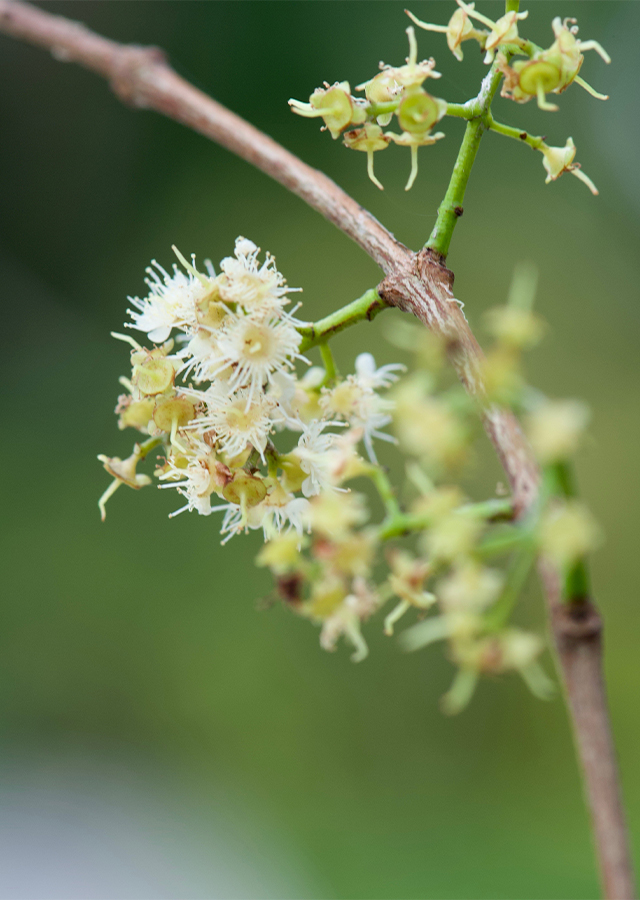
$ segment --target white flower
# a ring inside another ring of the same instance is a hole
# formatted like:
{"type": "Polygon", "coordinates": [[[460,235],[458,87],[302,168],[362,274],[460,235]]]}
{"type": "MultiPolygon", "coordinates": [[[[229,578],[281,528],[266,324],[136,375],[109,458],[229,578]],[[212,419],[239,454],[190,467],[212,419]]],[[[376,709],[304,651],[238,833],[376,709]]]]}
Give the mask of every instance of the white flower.
{"type": "Polygon", "coordinates": [[[302,337],[287,318],[256,319],[249,315],[233,315],[219,334],[217,342],[219,353],[218,361],[210,367],[209,378],[215,378],[218,373],[233,367],[233,373],[229,380],[233,388],[248,387],[247,402],[252,403],[256,395],[261,392],[265,383],[271,381],[275,373],[284,372],[292,368],[294,359],[305,359],[297,353],[302,337]]]}
{"type": "Polygon", "coordinates": [[[372,462],[377,462],[372,442],[373,437],[396,444],[396,439],[380,430],[392,421],[389,412],[395,407],[391,400],[380,398],[368,382],[372,376],[349,375],[346,379],[330,390],[324,390],[320,403],[325,412],[341,417],[356,428],[362,429],[363,439],[368,455],[372,462]]]}
{"type": "Polygon", "coordinates": [[[212,475],[215,470],[216,463],[209,446],[194,438],[186,435],[186,455],[170,455],[167,459],[164,469],[157,479],[163,483],[158,486],[163,489],[174,488],[187,500],[187,504],[169,515],[170,519],[183,512],[196,510],[201,515],[211,514],[210,495],[214,492],[215,486],[212,475]]]}
{"type": "Polygon", "coordinates": [[[260,250],[253,242],[242,237],[237,237],[235,247],[235,258],[229,257],[222,260],[220,265],[223,275],[220,281],[220,296],[228,303],[236,303],[248,310],[271,314],[276,312],[289,302],[285,295],[290,291],[295,290],[287,287],[285,278],[277,270],[274,257],[267,253],[265,260],[260,266],[257,258],[260,250]]]}
{"type": "Polygon", "coordinates": [[[220,366],[220,355],[216,333],[209,330],[201,328],[176,355],[177,359],[181,360],[182,364],[178,371],[184,380],[192,374],[197,383],[211,380],[211,372],[220,366]]]}
{"type": "Polygon", "coordinates": [[[373,389],[384,388],[389,387],[392,383],[397,381],[399,377],[395,372],[403,372],[407,370],[403,364],[397,363],[388,364],[376,369],[376,364],[375,359],[372,354],[366,352],[358,355],[355,361],[356,374],[360,383],[373,389]]]}
{"type": "Polygon", "coordinates": [[[153,259],[152,265],[146,269],[149,277],[144,280],[151,291],[146,298],[131,297],[127,298],[139,312],[127,310],[135,324],[127,323],[126,327],[146,332],[151,340],[156,343],[161,343],[168,338],[173,327],[183,329],[196,326],[196,303],[206,295],[210,287],[191,274],[185,274],[174,265],[174,274],[171,275],[153,259]]]}
{"type": "Polygon", "coordinates": [[[334,462],[332,451],[335,450],[338,437],[335,433],[323,434],[324,428],[337,423],[315,420],[306,426],[293,453],[300,461],[300,467],[308,476],[302,484],[302,492],[307,498],[319,493],[324,490],[334,490],[333,472],[334,462]]]}
{"type": "Polygon", "coordinates": [[[271,416],[275,403],[267,395],[260,393],[249,403],[248,391],[240,390],[231,397],[220,396],[215,384],[201,395],[207,404],[207,413],[193,422],[187,427],[199,429],[201,433],[210,429],[214,432],[219,448],[231,458],[241,453],[249,442],[259,453],[264,461],[264,452],[272,425],[271,416]]]}
{"type": "Polygon", "coordinates": [[[379,604],[378,599],[361,577],[356,577],[353,584],[353,593],[347,595],[340,605],[323,623],[320,638],[320,646],[327,651],[335,650],[338,639],[342,635],[354,645],[355,651],[351,656],[352,662],[359,662],[365,659],[369,651],[361,632],[361,623],[370,617],[376,610],[379,604]]]}
{"type": "Polygon", "coordinates": [[[263,529],[265,540],[271,539],[288,525],[301,537],[305,526],[305,517],[310,502],[305,499],[296,497],[284,490],[280,484],[276,483],[262,502],[244,511],[239,506],[232,504],[217,507],[213,509],[226,511],[220,534],[226,534],[224,544],[243,529],[263,529]]]}

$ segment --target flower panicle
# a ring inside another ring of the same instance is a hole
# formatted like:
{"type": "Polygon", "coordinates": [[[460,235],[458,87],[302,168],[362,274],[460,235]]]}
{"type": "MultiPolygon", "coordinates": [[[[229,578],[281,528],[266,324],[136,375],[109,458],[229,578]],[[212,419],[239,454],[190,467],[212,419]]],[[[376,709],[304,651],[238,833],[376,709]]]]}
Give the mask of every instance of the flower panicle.
{"type": "MultiPolygon", "coordinates": [[[[113,334],[128,346],[131,372],[120,379],[124,390],[116,406],[119,428],[134,428],[141,436],[129,457],[99,456],[112,481],[98,503],[104,519],[106,502],[122,484],[137,490],[152,483],[151,475],[139,471],[147,456],[156,451],[154,477],[161,490],[174,490],[180,499],[170,518],[189,512],[219,518],[222,544],[243,532],[261,531],[265,541],[255,562],[272,570],[278,597],[295,613],[318,626],[320,647],[333,652],[342,640],[350,646],[354,663],[364,660],[369,652],[365,624],[385,607],[381,630],[390,637],[405,622],[400,646],[413,651],[443,640],[459,673],[442,703],[447,712],[458,712],[470,698],[481,675],[517,671],[534,692],[547,696],[551,686],[538,661],[543,645],[536,636],[510,626],[507,607],[514,592],[510,574],[493,565],[492,554],[504,554],[504,536],[492,530],[493,503],[476,507],[448,479],[459,474],[469,460],[476,410],[456,389],[437,390],[443,354],[411,330],[397,344],[416,353],[418,372],[406,377],[403,363],[378,364],[370,352],[358,354],[352,374],[340,374],[331,356],[323,353],[324,367],[313,366],[300,353],[302,325],[287,308],[290,290],[273,257],[241,236],[232,255],[200,272],[195,259],[176,254],[183,269],[154,267],[149,294],[132,315],[134,327],[147,335],[149,347],[127,334],[113,334]],[[407,458],[407,485],[397,493],[378,457],[380,443],[399,445],[407,458]],[[360,489],[364,481],[377,497],[360,489]]],[[[489,351],[484,375],[490,400],[524,405],[527,397],[519,364],[520,352],[538,341],[542,326],[531,310],[536,277],[530,267],[519,267],[507,305],[487,317],[497,345],[489,351]]],[[[508,546],[526,550],[534,544],[563,567],[572,568],[599,541],[599,532],[588,511],[574,502],[553,502],[539,511],[539,522],[509,526],[508,546]]],[[[578,448],[589,414],[577,401],[549,401],[529,410],[524,422],[541,465],[562,465],[578,448]]],[[[572,159],[551,157],[552,174],[573,165],[572,159]]]]}
{"type": "MultiPolygon", "coordinates": [[[[432,130],[446,114],[468,118],[473,114],[473,100],[461,106],[448,104],[446,100],[428,93],[424,86],[425,81],[442,77],[433,58],[419,61],[415,29],[444,34],[449,48],[459,62],[463,59],[462,43],[476,41],[485,55],[485,63],[494,65],[502,76],[501,96],[523,104],[535,98],[540,109],[557,112],[558,106],[548,100],[548,95],[563,93],[574,81],[598,99],[607,100],[608,96],[595,91],[579,74],[586,50],[594,50],[608,64],[611,58],[596,40],[583,41],[577,37],[578,29],[575,18],[554,18],[551,25],[555,40],[548,48],[541,48],[519,34],[520,25],[528,16],[528,12],[512,10],[494,21],[475,8],[475,3],[456,0],[457,7],[446,24],[426,23],[409,10],[404,9],[413,24],[406,29],[410,51],[404,65],[392,66],[380,62],[378,74],[356,86],[355,90],[364,92],[364,98],[353,96],[349,82],[326,83],[313,92],[306,103],[293,99],[289,101],[292,111],[304,117],[322,118],[322,130],[329,130],[334,140],[341,136],[346,148],[366,153],[368,178],[380,191],[384,188],[374,171],[374,155],[393,144],[410,149],[411,167],[405,190],[410,190],[416,181],[418,172],[418,149],[435,144],[445,136],[444,132],[432,130]],[[395,116],[401,132],[386,130],[395,116]]],[[[579,164],[571,162],[560,171],[570,171],[584,182],[593,193],[597,193],[592,181],[581,172],[579,164]]],[[[557,179],[554,162],[548,169],[548,181],[557,179]]],[[[536,147],[544,152],[554,150],[543,145],[536,147]]]]}

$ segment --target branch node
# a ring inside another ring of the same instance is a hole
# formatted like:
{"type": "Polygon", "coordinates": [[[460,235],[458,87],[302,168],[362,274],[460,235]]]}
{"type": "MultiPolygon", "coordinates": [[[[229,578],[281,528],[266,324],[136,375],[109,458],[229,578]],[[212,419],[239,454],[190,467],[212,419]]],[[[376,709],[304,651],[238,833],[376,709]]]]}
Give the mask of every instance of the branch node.
{"type": "Polygon", "coordinates": [[[111,88],[121,101],[130,106],[137,108],[147,108],[151,105],[145,96],[144,85],[144,77],[146,70],[156,70],[160,67],[168,67],[168,57],[160,47],[150,46],[127,45],[119,50],[110,81],[111,88]]]}
{"type": "Polygon", "coordinates": [[[603,624],[601,617],[591,601],[587,599],[583,601],[568,603],[556,603],[552,611],[553,629],[558,643],[562,642],[566,649],[573,646],[589,641],[599,642],[602,636],[603,624]]]}

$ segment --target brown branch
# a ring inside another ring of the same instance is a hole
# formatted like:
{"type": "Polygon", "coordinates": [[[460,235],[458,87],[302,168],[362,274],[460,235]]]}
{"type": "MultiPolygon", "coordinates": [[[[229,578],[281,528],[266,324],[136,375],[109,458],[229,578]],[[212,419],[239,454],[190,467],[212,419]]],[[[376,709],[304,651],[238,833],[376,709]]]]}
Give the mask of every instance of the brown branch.
{"type": "MultiPolygon", "coordinates": [[[[99,36],[78,23],[48,13],[19,0],[0,0],[0,32],[50,50],[57,60],[75,62],[107,78],[116,94],[125,102],[136,107],[153,109],[212,139],[281,183],[348,235],[379,264],[386,276],[378,289],[385,300],[412,314],[445,339],[452,361],[465,388],[482,402],[484,393],[481,374],[482,352],[452,293],[453,276],[439,256],[428,250],[415,254],[402,245],[381,224],[324,174],[310,167],[280,145],[175,74],[158,48],[123,45],[99,36]]],[[[550,620],[584,774],[605,893],[610,900],[632,900],[635,895],[602,674],[600,619],[590,602],[569,606],[561,602],[556,573],[546,565],[542,567],[550,611],[550,620]]],[[[483,423],[507,474],[517,510],[524,513],[536,499],[539,480],[538,469],[518,423],[511,411],[484,405],[483,423]]]]}
{"type": "Polygon", "coordinates": [[[602,665],[602,619],[589,597],[570,604],[562,600],[558,575],[548,563],[540,561],[539,568],[547,597],[550,628],[553,636],[559,667],[563,674],[565,697],[569,710],[576,751],[582,767],[587,804],[590,810],[596,851],[605,898],[612,900],[633,900],[637,897],[630,849],[623,808],[615,749],[611,728],[602,665]]]}
{"type": "Polygon", "coordinates": [[[356,242],[387,272],[409,252],[379,222],[323,173],[309,166],[267,136],[180,77],[167,63],[164,52],[157,48],[119,44],[94,33],[81,24],[51,14],[18,0],[0,0],[0,31],[49,50],[57,60],[77,63],[105,77],[116,94],[127,104],[140,108],[151,108],[195,130],[257,167],[309,204],[356,242]]]}

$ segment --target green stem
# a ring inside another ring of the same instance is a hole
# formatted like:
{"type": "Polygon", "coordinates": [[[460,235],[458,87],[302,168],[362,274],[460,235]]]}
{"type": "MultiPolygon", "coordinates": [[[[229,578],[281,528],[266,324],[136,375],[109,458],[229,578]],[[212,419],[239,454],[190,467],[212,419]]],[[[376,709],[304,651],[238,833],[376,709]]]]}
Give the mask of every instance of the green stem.
{"type": "Polygon", "coordinates": [[[155,437],[151,437],[142,443],[138,445],[138,459],[143,460],[146,456],[146,455],[162,443],[164,439],[161,435],[155,437]]]}
{"type": "Polygon", "coordinates": [[[485,616],[485,622],[488,630],[499,630],[507,624],[536,559],[537,551],[536,544],[530,532],[526,536],[526,540],[515,555],[508,572],[506,582],[501,594],[493,606],[485,616]]]}
{"type": "MultiPolygon", "coordinates": [[[[410,533],[423,531],[433,524],[433,516],[429,514],[405,514],[398,512],[390,517],[381,524],[379,534],[380,540],[387,540],[405,535],[410,533]]],[[[510,519],[513,515],[513,506],[510,500],[495,499],[474,504],[468,504],[459,508],[458,513],[492,521],[497,521],[503,519],[510,519]]]]}
{"type": "Polygon", "coordinates": [[[346,328],[363,320],[372,321],[378,313],[390,305],[382,300],[374,288],[366,292],[359,298],[339,309],[317,322],[306,325],[299,326],[297,330],[302,336],[300,353],[324,343],[333,336],[346,328]]]}
{"type": "Polygon", "coordinates": [[[370,103],[367,111],[369,115],[377,118],[379,116],[395,112],[399,105],[399,100],[389,101],[385,103],[370,103]]]}
{"type": "Polygon", "coordinates": [[[497,122],[489,112],[487,118],[488,128],[495,132],[527,144],[534,149],[540,149],[544,145],[544,141],[542,137],[534,136],[520,129],[497,122]]]}
{"type": "Polygon", "coordinates": [[[444,258],[448,253],[453,233],[457,220],[463,212],[463,203],[466,187],[485,126],[483,120],[478,118],[468,121],[466,128],[464,138],[458,154],[451,179],[443,200],[438,210],[436,222],[430,237],[425,246],[435,251],[444,258]]]}
{"type": "MultiPolygon", "coordinates": [[[[433,250],[443,258],[447,256],[456,222],[462,213],[465,191],[482,136],[489,126],[488,121],[491,104],[499,85],[502,75],[496,58],[484,79],[477,97],[463,106],[469,119],[447,191],[438,211],[435,225],[425,247],[433,250]]],[[[506,12],[518,11],[520,0],[506,0],[506,12]]]]}
{"type": "MultiPolygon", "coordinates": [[[[591,593],[590,579],[586,559],[581,557],[564,573],[563,592],[563,599],[570,604],[580,604],[588,601],[591,593]]],[[[571,465],[568,461],[561,461],[548,467],[545,471],[545,478],[547,490],[551,496],[559,496],[570,499],[578,496],[575,474],[571,465]]]]}
{"type": "Polygon", "coordinates": [[[368,466],[365,473],[373,482],[378,492],[387,512],[387,521],[394,521],[403,517],[397,500],[395,495],[395,491],[385,471],[380,467],[372,464],[368,466]]]}
{"type": "Polygon", "coordinates": [[[449,116],[467,119],[472,119],[473,113],[467,104],[460,104],[448,103],[446,115],[449,116]]]}
{"type": "Polygon", "coordinates": [[[323,364],[326,372],[323,385],[329,384],[335,380],[337,376],[337,369],[331,348],[329,346],[327,342],[321,342],[319,346],[323,364]]]}

